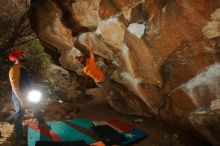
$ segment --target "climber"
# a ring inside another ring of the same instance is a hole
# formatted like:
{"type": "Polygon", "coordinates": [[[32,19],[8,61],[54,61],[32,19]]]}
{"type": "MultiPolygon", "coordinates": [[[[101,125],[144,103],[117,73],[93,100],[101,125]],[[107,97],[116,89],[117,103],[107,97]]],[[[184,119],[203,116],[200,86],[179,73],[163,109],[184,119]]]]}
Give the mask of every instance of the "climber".
{"type": "Polygon", "coordinates": [[[94,79],[95,82],[98,87],[101,87],[103,82],[105,81],[105,76],[102,70],[96,65],[95,60],[94,54],[93,51],[91,39],[88,34],[88,47],[90,54],[90,58],[88,59],[87,57],[83,56],[76,56],[75,59],[81,63],[84,67],[83,70],[85,74],[94,79]]]}
{"type": "MultiPolygon", "coordinates": [[[[23,64],[25,60],[24,57],[24,51],[18,50],[14,50],[10,53],[9,58],[9,60],[13,62],[14,62],[14,64],[11,68],[9,72],[9,77],[12,89],[12,99],[15,109],[16,113],[15,114],[15,118],[14,122],[15,124],[15,128],[16,136],[18,143],[23,144],[25,144],[26,140],[24,138],[23,128],[22,121],[23,120],[25,111],[24,108],[26,108],[27,103],[25,101],[27,93],[30,89],[30,84],[29,77],[28,73],[23,64]]],[[[39,107],[39,105],[33,107],[33,112],[34,110],[37,119],[39,123],[45,124],[45,122],[43,118],[42,113],[39,107]]]]}
{"type": "Polygon", "coordinates": [[[112,85],[110,80],[110,76],[115,69],[116,69],[115,66],[111,65],[109,68],[111,69],[106,72],[106,76],[104,73],[96,64],[95,62],[95,58],[94,56],[92,44],[90,35],[88,33],[88,47],[90,56],[89,60],[87,57],[83,56],[76,56],[74,59],[81,63],[84,67],[83,69],[84,73],[93,79],[98,87],[104,87],[110,96],[105,99],[110,99],[116,100],[120,99],[118,96],[117,97],[113,91],[113,85],[112,85]]]}

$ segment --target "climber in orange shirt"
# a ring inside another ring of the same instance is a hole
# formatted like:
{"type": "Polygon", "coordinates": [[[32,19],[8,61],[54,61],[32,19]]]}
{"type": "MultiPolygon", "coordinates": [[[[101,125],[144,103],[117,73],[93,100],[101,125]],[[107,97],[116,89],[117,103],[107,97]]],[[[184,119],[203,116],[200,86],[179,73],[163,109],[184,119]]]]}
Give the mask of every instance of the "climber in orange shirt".
{"type": "Polygon", "coordinates": [[[77,56],[74,58],[80,62],[80,63],[84,65],[84,66],[83,70],[85,74],[94,79],[95,83],[100,87],[105,80],[105,76],[102,70],[96,65],[95,60],[94,54],[93,51],[91,39],[88,36],[88,47],[90,54],[90,58],[88,59],[87,57],[83,56],[77,56]]]}
{"type": "MultiPolygon", "coordinates": [[[[106,98],[112,97],[110,99],[117,100],[121,98],[117,96],[116,95],[113,91],[113,86],[110,80],[110,78],[109,76],[111,75],[112,71],[108,71],[107,76],[105,76],[104,72],[96,65],[95,60],[94,54],[93,51],[92,44],[90,36],[88,36],[88,47],[90,54],[90,58],[88,58],[84,56],[76,56],[75,59],[79,61],[84,67],[83,70],[85,74],[94,79],[95,82],[98,87],[104,87],[105,91],[107,91],[109,95],[110,96],[106,98]]],[[[109,68],[114,71],[115,69],[116,68],[112,66],[109,68]]]]}

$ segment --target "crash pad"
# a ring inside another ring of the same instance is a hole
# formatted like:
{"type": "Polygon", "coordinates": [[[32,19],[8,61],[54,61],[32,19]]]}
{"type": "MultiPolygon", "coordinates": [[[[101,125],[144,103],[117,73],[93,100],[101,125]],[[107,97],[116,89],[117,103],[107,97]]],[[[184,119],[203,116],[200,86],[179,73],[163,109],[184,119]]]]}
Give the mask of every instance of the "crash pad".
{"type": "Polygon", "coordinates": [[[120,142],[120,146],[124,146],[131,145],[140,141],[148,137],[147,133],[144,132],[129,125],[125,123],[115,119],[111,119],[113,120],[101,121],[96,121],[92,123],[96,126],[101,125],[107,125],[111,127],[117,131],[121,134],[127,139],[121,143],[120,142]]]}
{"type": "Polygon", "coordinates": [[[60,121],[51,121],[47,122],[48,126],[41,125],[37,125],[39,124],[33,122],[28,124],[28,146],[36,146],[36,143],[40,141],[41,142],[46,141],[59,142],[68,141],[66,142],[75,141],[83,141],[87,144],[92,145],[90,144],[95,144],[98,146],[104,146],[103,142],[102,142],[100,137],[93,131],[93,127],[102,124],[110,125],[111,127],[115,129],[125,137],[125,141],[121,142],[120,145],[122,146],[129,145],[133,143],[135,143],[147,137],[146,133],[140,130],[134,128],[118,120],[112,120],[104,121],[92,122],[86,119],[72,119],[74,120],[60,121]]]}

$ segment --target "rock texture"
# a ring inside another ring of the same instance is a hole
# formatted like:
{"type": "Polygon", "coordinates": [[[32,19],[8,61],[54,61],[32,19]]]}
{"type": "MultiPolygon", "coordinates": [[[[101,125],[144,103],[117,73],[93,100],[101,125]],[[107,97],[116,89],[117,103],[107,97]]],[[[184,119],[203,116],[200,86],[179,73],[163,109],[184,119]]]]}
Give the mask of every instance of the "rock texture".
{"type": "Polygon", "coordinates": [[[87,47],[87,38],[89,33],[92,39],[97,62],[103,70],[108,71],[113,65],[117,67],[110,76],[113,82],[115,92],[122,98],[116,102],[109,100],[109,103],[118,110],[127,114],[131,114],[147,116],[152,116],[163,119],[198,132],[201,136],[205,137],[214,145],[219,145],[220,141],[218,135],[220,129],[215,127],[219,127],[219,113],[217,112],[220,107],[219,101],[220,73],[219,55],[220,43],[220,0],[32,0],[31,13],[31,18],[32,26],[43,44],[54,58],[58,60],[63,67],[69,70],[76,71],[78,74],[83,75],[81,66],[73,59],[76,55],[88,52],[87,47]]]}

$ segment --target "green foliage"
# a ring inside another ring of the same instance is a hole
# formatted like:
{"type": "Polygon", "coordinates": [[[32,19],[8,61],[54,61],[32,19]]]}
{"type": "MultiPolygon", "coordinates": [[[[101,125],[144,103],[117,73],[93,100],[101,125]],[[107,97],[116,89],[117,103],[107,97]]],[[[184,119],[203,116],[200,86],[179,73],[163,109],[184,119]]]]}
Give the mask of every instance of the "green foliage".
{"type": "Polygon", "coordinates": [[[5,43],[6,42],[6,38],[5,38],[1,36],[0,39],[0,48],[2,48],[2,47],[5,43]]]}
{"type": "Polygon", "coordinates": [[[1,81],[5,81],[8,80],[8,73],[10,68],[12,64],[9,60],[8,57],[9,56],[0,56],[0,79],[1,81]]]}
{"type": "Polygon", "coordinates": [[[9,60],[8,57],[8,55],[10,51],[10,49],[5,49],[4,47],[7,42],[7,39],[4,38],[6,37],[0,36],[0,52],[4,52],[4,54],[2,53],[0,53],[0,79],[1,81],[5,81],[8,80],[8,72],[12,64],[9,60]]]}
{"type": "Polygon", "coordinates": [[[27,61],[26,61],[25,65],[31,74],[35,77],[37,77],[44,74],[47,69],[48,68],[51,61],[50,56],[44,52],[44,48],[43,47],[40,43],[36,42],[32,42],[25,45],[24,49],[26,53],[25,57],[27,61]]]}

